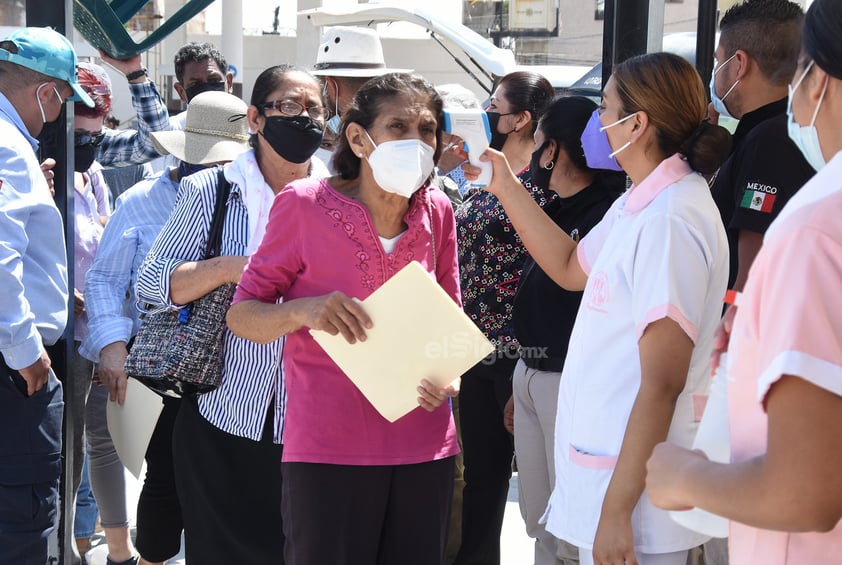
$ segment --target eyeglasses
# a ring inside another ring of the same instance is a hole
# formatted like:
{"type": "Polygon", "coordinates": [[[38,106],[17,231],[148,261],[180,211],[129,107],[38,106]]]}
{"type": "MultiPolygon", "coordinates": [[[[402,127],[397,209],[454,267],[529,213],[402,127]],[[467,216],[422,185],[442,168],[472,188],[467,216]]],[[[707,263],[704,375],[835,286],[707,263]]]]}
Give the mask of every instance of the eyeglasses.
{"type": "MultiPolygon", "coordinates": [[[[261,109],[274,109],[286,116],[300,116],[304,110],[305,106],[293,100],[287,99],[268,102],[261,105],[261,109]]],[[[310,117],[317,120],[326,118],[327,110],[324,106],[308,106],[306,109],[310,117]]]]}
{"type": "Polygon", "coordinates": [[[74,134],[74,145],[79,146],[89,145],[98,146],[101,144],[105,136],[105,132],[101,131],[97,133],[93,133],[85,131],[76,131],[74,134]]]}

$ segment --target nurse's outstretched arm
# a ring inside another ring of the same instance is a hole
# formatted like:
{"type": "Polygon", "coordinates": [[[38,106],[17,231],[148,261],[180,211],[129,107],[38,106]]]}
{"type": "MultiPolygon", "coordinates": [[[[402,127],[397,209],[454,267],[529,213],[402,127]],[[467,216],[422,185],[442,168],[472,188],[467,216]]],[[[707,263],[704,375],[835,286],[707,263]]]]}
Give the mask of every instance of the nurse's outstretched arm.
{"type": "MultiPolygon", "coordinates": [[[[489,148],[480,159],[492,161],[493,169],[492,180],[485,190],[493,194],[499,199],[517,232],[532,257],[547,274],[560,286],[571,291],[580,291],[584,289],[588,277],[580,264],[577,255],[577,245],[536,203],[512,171],[505,156],[500,152],[489,148]]],[[[475,179],[479,173],[479,168],[464,164],[463,169],[468,180],[475,179]]]]}
{"type": "Polygon", "coordinates": [[[667,509],[698,507],[757,528],[786,531],[828,531],[836,527],[842,518],[842,432],[842,396],[795,376],[784,375],[773,385],[766,398],[768,421],[766,454],[738,464],[722,464],[711,462],[702,454],[665,443],[658,446],[648,464],[647,492],[654,505],[667,509]]]}

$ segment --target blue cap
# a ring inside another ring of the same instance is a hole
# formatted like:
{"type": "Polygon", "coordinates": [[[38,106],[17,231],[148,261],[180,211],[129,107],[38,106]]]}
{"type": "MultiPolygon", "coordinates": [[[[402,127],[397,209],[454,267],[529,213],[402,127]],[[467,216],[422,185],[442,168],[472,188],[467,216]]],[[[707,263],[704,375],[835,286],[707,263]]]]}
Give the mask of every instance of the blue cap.
{"type": "Polygon", "coordinates": [[[74,92],[74,96],[70,100],[82,102],[89,107],[94,107],[93,101],[78,83],[77,70],[77,57],[72,45],[65,37],[52,29],[47,27],[26,27],[17,30],[4,40],[14,42],[19,52],[15,53],[0,48],[0,59],[34,70],[48,76],[62,80],[68,83],[74,92]]]}

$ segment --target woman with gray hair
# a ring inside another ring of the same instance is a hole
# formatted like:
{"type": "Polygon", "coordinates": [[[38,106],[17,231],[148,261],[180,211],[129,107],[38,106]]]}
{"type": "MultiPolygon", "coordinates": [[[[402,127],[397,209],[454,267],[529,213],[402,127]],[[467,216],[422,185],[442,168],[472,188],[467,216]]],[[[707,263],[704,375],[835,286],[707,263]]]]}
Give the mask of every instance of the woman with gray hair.
{"type": "MultiPolygon", "coordinates": [[[[283,563],[283,527],[281,517],[281,457],[286,395],[281,362],[283,340],[277,339],[261,345],[238,338],[226,329],[223,335],[224,355],[222,385],[209,393],[183,398],[174,426],[173,445],[176,484],[183,510],[187,562],[205,565],[283,563]],[[234,484],[236,491],[227,496],[234,484]]],[[[292,180],[325,174],[309,160],[321,142],[326,112],[317,80],[305,71],[281,64],[263,71],[256,80],[246,118],[251,132],[251,149],[224,167],[225,180],[231,184],[224,217],[220,256],[205,260],[206,243],[217,193],[217,172],[212,170],[193,174],[182,182],[181,196],[139,271],[137,288],[138,300],[179,310],[225,283],[238,282],[249,256],[260,244],[275,197],[292,180]]]]}

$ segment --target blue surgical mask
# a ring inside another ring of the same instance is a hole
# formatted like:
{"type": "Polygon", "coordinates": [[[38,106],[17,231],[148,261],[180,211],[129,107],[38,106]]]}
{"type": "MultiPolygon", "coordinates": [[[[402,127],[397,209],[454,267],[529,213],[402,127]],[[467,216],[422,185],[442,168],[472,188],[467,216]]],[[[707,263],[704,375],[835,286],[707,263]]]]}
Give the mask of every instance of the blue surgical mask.
{"type": "Polygon", "coordinates": [[[339,87],[338,83],[335,83],[336,87],[336,90],[334,98],[335,111],[333,116],[326,122],[326,127],[333,135],[335,137],[339,135],[341,126],[341,116],[338,107],[339,87]]]}
{"type": "Polygon", "coordinates": [[[736,54],[730,57],[715,69],[711,76],[709,88],[710,90],[711,100],[716,111],[722,116],[729,118],[733,118],[733,116],[728,110],[724,102],[724,101],[733,90],[739,84],[740,80],[735,81],[732,85],[721,98],[716,94],[715,79],[718,72],[734,59],[736,54]]]}
{"type": "Polygon", "coordinates": [[[606,126],[602,126],[598,110],[595,109],[580,138],[588,167],[594,169],[600,169],[618,171],[623,171],[622,167],[617,163],[615,156],[628,147],[632,143],[629,141],[618,149],[612,151],[605,129],[606,130],[633,117],[636,113],[630,114],[606,126]]]}
{"type": "Polygon", "coordinates": [[[340,132],[341,124],[341,119],[340,115],[336,112],[326,123],[326,127],[334,136],[338,136],[340,132]]]}
{"type": "Polygon", "coordinates": [[[788,124],[788,135],[810,165],[817,171],[821,170],[826,164],[820,145],[815,122],[827,88],[828,82],[827,78],[809,126],[802,126],[796,122],[792,110],[793,95],[809,72],[814,63],[812,60],[796,83],[795,87],[789,86],[789,91],[787,108],[788,124]]]}

